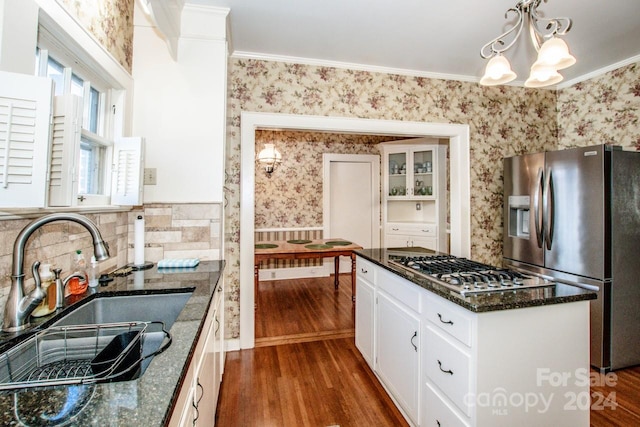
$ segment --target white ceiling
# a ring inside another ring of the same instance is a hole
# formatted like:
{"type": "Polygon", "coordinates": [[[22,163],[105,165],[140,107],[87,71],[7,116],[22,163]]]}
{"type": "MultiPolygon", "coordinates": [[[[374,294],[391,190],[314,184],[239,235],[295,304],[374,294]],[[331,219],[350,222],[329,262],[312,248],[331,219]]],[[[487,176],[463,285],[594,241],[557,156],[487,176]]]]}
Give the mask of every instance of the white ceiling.
{"type": "MultiPolygon", "coordinates": [[[[506,10],[516,5],[516,0],[222,0],[186,0],[186,3],[230,8],[231,53],[237,57],[248,57],[386,71],[425,76],[478,81],[487,62],[481,58],[479,52],[482,46],[505,31],[514,15],[504,18],[506,10]]],[[[640,61],[640,0],[549,0],[537,9],[547,17],[571,17],[574,25],[565,38],[577,60],[577,64],[560,72],[566,79],[558,86],[563,87],[628,63],[640,61]]],[[[523,31],[518,42],[506,54],[519,78],[511,84],[522,85],[536,56],[527,32],[523,31]]]]}

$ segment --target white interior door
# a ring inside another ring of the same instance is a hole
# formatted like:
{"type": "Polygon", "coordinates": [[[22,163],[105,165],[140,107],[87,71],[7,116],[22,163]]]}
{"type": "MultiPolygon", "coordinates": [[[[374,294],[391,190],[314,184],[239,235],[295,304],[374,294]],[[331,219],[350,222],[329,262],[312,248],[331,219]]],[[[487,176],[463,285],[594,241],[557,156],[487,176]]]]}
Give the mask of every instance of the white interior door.
{"type": "MultiPolygon", "coordinates": [[[[364,248],[379,247],[380,241],[379,156],[373,155],[349,155],[325,154],[323,158],[324,166],[323,217],[325,238],[341,238],[358,244],[364,248]]],[[[350,258],[341,257],[340,273],[350,272],[351,266],[350,258]]]]}

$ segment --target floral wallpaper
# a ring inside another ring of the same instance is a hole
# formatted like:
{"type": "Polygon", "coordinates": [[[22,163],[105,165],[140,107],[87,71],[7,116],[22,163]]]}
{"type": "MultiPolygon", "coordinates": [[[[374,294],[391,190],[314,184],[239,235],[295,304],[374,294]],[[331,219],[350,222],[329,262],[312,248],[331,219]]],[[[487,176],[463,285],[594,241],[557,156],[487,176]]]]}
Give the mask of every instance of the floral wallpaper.
{"type": "Polygon", "coordinates": [[[558,118],[558,127],[559,135],[558,148],[567,148],[600,144],[604,143],[618,145],[640,151],[640,63],[634,63],[560,91],[558,98],[559,111],[558,118]]]}
{"type": "Polygon", "coordinates": [[[93,1],[75,0],[58,0],[100,43],[128,72],[132,72],[133,46],[133,30],[134,0],[97,0],[93,1]]]}
{"type": "Polygon", "coordinates": [[[265,112],[465,124],[470,125],[471,197],[471,252],[474,259],[493,264],[500,264],[502,247],[502,157],[555,147],[557,140],[556,92],[549,90],[534,90],[515,87],[483,87],[474,83],[286,63],[232,58],[229,62],[228,86],[229,92],[228,105],[227,148],[225,197],[227,201],[225,216],[227,275],[225,279],[229,298],[227,315],[231,337],[239,337],[239,281],[240,163],[240,117],[242,111],[265,112]]]}
{"type": "Polygon", "coordinates": [[[334,134],[329,133],[258,130],[256,134],[256,156],[266,143],[273,143],[284,157],[270,177],[262,170],[256,167],[255,203],[255,228],[285,228],[318,227],[323,226],[322,210],[323,172],[323,153],[346,154],[380,154],[377,144],[394,139],[387,136],[334,134]]]}

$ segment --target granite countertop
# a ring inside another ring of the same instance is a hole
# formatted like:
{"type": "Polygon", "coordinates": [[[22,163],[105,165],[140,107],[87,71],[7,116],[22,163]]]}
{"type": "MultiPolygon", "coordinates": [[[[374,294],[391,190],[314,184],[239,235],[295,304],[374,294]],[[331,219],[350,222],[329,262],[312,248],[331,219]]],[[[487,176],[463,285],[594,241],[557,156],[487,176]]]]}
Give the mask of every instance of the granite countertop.
{"type": "Polygon", "coordinates": [[[595,299],[597,298],[597,293],[579,287],[561,283],[556,283],[544,287],[499,291],[464,296],[439,284],[413,274],[389,263],[389,249],[378,248],[380,249],[368,249],[355,251],[356,254],[403,278],[408,280],[421,287],[463,307],[473,312],[484,312],[513,309],[564,303],[595,299]]]}
{"type": "MultiPolygon", "coordinates": [[[[166,351],[154,357],[141,378],[129,381],[90,385],[37,388],[15,392],[0,392],[0,426],[15,425],[48,426],[63,425],[102,426],[161,426],[167,424],[195,348],[196,339],[200,334],[204,321],[224,268],[224,261],[203,261],[194,269],[168,269],[160,271],[155,267],[123,277],[117,277],[107,285],[89,289],[84,296],[66,298],[68,307],[34,322],[35,329],[45,328],[70,311],[73,305],[99,294],[109,293],[119,295],[162,293],[168,290],[193,288],[193,293],[169,331],[172,337],[172,343],[166,351]]],[[[0,352],[29,336],[31,332],[19,335],[3,334],[0,338],[0,352]]]]}

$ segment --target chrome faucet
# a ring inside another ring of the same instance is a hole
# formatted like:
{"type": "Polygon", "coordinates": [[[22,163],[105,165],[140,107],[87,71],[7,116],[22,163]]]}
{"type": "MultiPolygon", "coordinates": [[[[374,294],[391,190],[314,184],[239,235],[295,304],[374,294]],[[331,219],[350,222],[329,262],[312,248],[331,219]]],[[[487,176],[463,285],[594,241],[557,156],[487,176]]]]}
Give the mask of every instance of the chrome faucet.
{"type": "Polygon", "coordinates": [[[14,244],[13,255],[13,260],[10,292],[5,306],[2,330],[6,332],[16,332],[29,327],[29,318],[31,313],[44,298],[44,294],[40,286],[40,281],[38,270],[40,263],[35,261],[32,268],[36,287],[30,294],[25,296],[24,285],[25,276],[24,270],[25,246],[30,236],[39,228],[48,223],[65,220],[80,224],[88,230],[92,238],[96,260],[101,261],[109,258],[108,244],[103,239],[96,225],[87,218],[81,215],[72,213],[55,213],[40,217],[31,222],[19,233],[14,244]]]}

